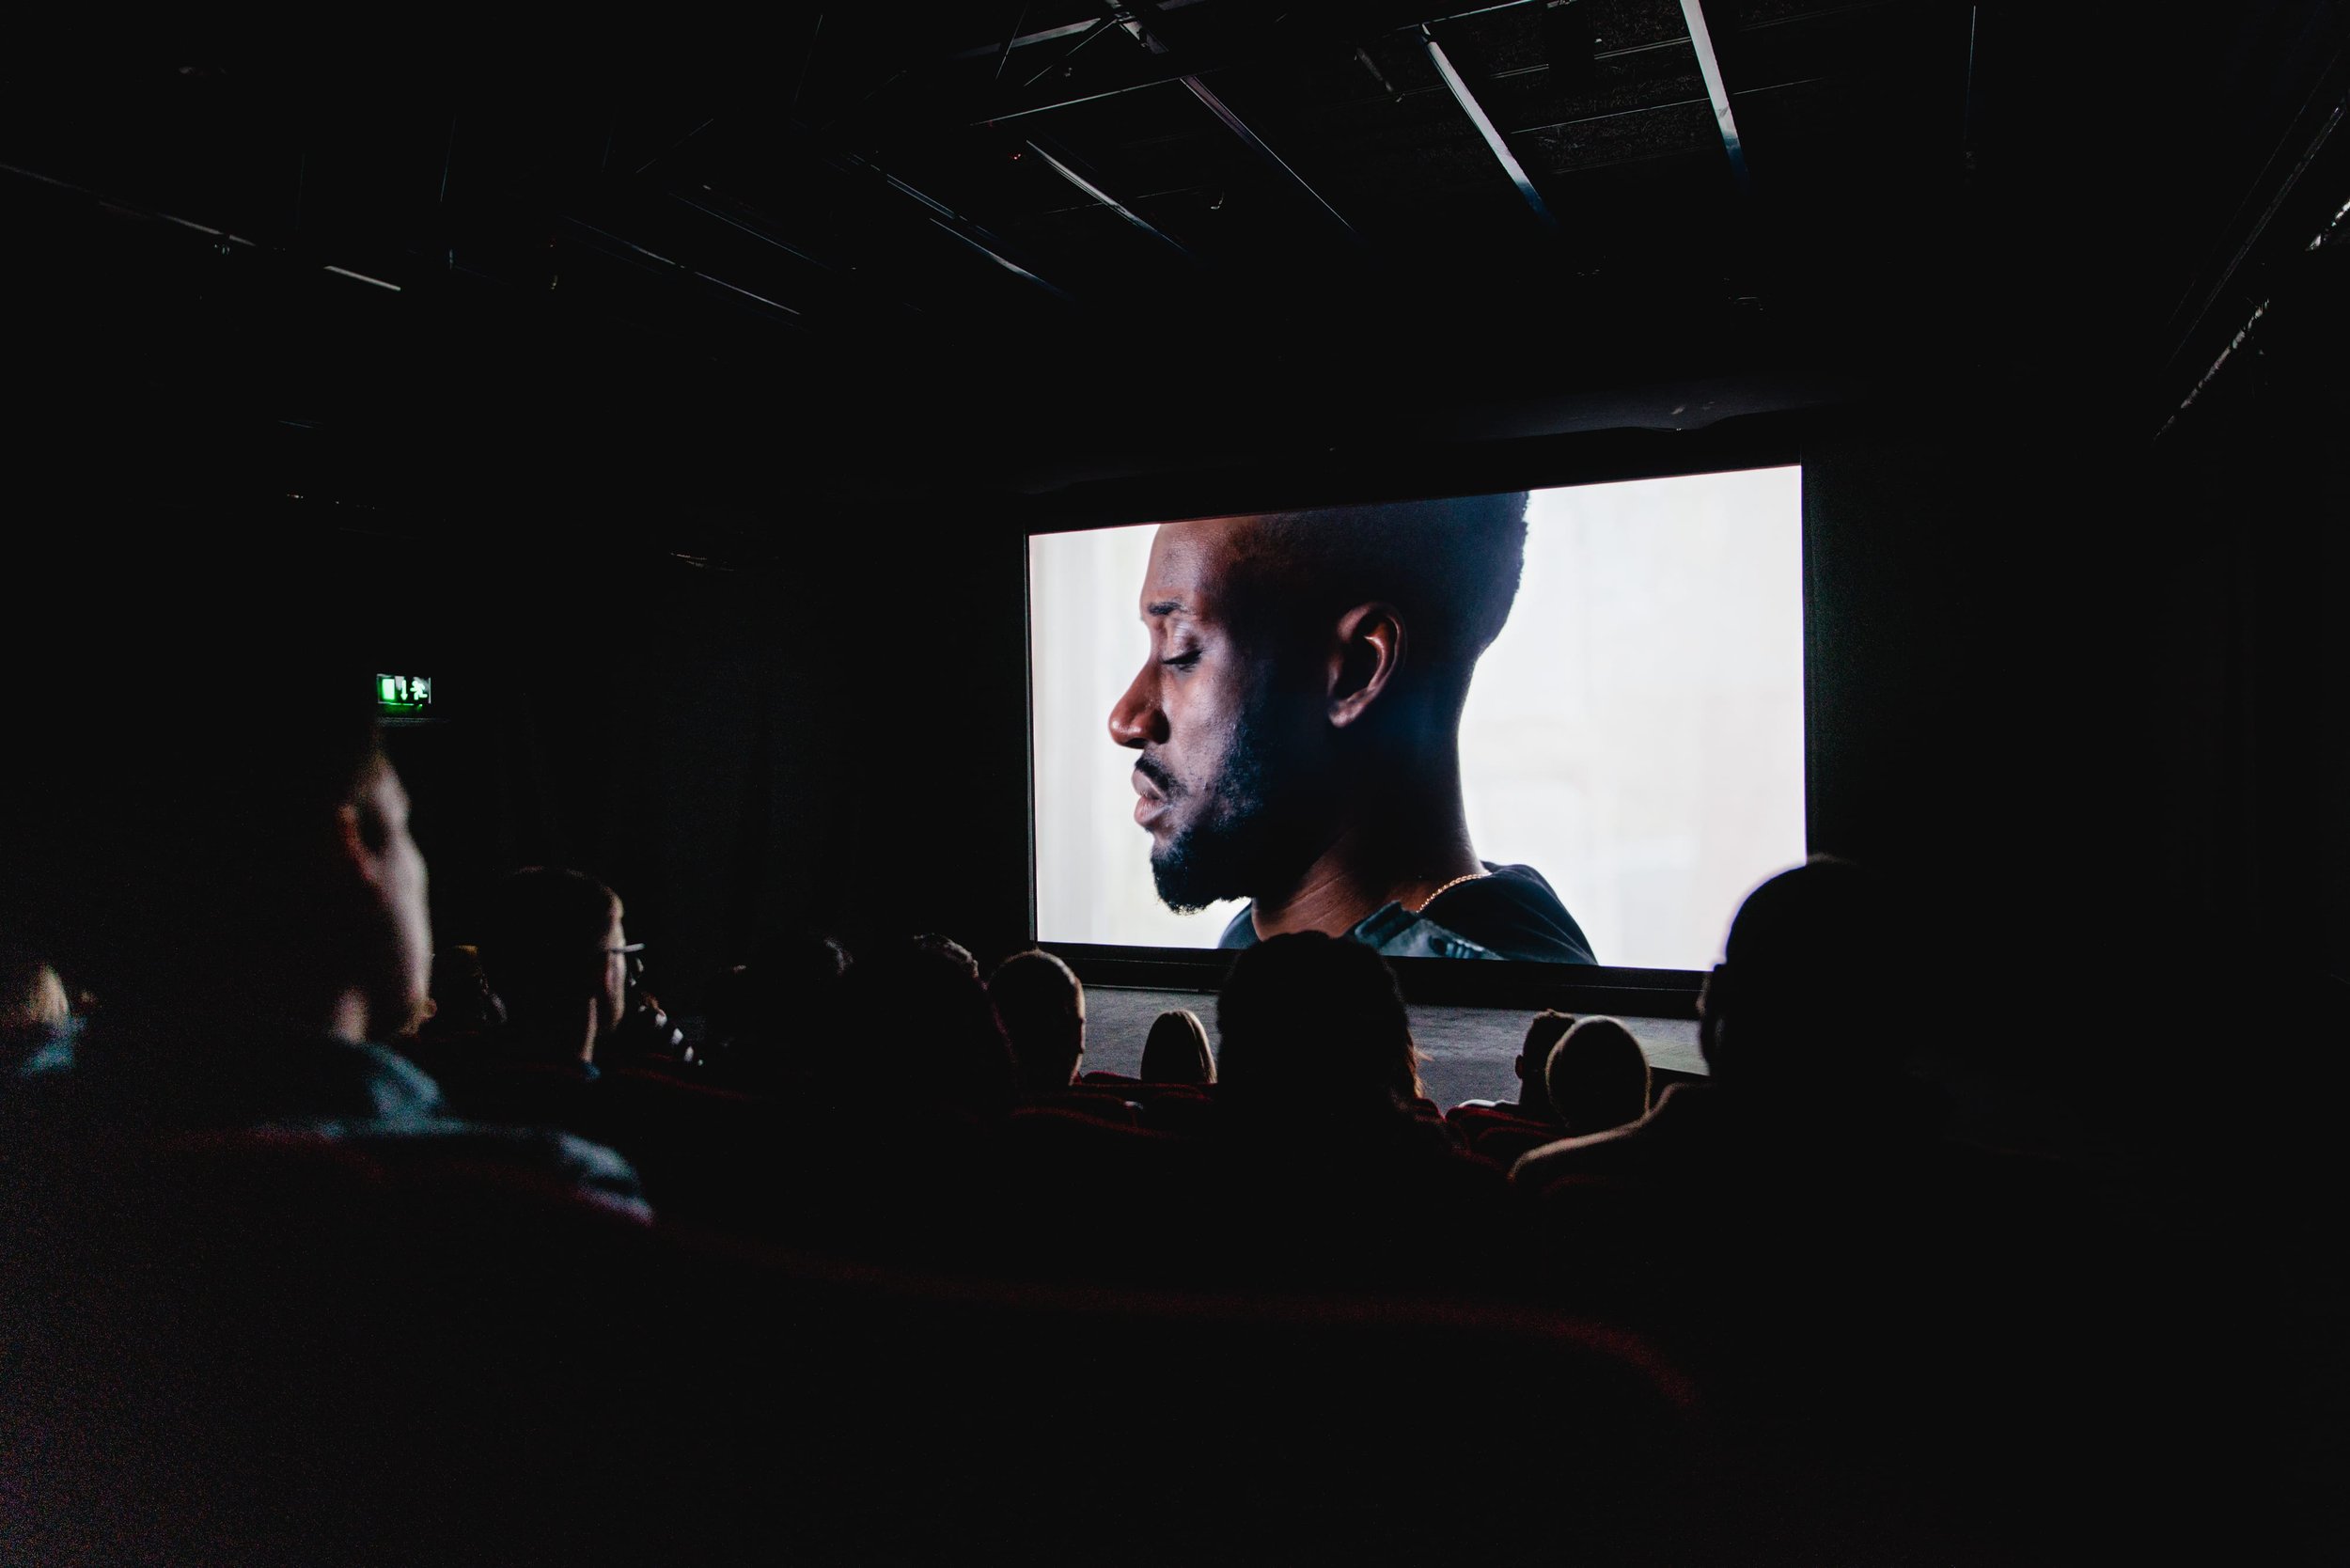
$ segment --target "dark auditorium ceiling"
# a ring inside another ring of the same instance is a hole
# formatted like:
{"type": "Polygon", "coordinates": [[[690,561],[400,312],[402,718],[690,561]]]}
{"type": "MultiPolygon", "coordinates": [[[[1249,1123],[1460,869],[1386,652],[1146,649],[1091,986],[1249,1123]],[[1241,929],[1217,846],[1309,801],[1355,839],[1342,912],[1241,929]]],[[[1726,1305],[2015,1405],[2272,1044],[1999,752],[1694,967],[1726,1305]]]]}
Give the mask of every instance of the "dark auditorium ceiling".
{"type": "Polygon", "coordinates": [[[18,51],[0,104],[0,207],[22,236],[10,266],[15,298],[46,300],[61,377],[207,418],[415,452],[526,426],[560,463],[676,438],[836,481],[897,447],[1119,463],[1150,450],[1449,438],[1606,421],[1690,428],[1738,412],[1922,384],[1998,360],[2029,384],[2038,342],[2091,318],[2153,369],[2230,307],[2210,283],[2245,200],[2339,65],[2338,7],[2242,7],[2187,27],[1944,0],[1361,0],[1286,5],[1219,0],[786,7],[726,24],[648,20],[619,39],[443,18],[353,39],[249,34],[164,56],[18,51]],[[2164,117],[2175,134],[2154,148],[2135,128],[2164,117]]]}

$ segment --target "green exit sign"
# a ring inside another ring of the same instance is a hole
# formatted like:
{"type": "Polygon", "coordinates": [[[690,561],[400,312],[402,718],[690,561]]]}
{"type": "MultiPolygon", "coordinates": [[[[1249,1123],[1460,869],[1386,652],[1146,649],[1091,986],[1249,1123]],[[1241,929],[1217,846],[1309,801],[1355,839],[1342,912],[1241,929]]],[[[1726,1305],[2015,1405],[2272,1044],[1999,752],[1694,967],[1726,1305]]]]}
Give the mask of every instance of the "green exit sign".
{"type": "Polygon", "coordinates": [[[380,674],[375,678],[379,711],[384,714],[412,716],[429,714],[432,707],[432,679],[425,676],[401,674],[380,674]]]}

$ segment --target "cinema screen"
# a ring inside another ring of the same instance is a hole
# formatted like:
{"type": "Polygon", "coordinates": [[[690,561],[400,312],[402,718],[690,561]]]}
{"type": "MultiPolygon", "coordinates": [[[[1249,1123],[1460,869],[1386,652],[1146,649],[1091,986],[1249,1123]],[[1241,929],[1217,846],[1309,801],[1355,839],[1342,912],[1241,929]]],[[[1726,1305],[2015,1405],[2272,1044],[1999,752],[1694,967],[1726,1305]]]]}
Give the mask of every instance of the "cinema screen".
{"type": "Polygon", "coordinates": [[[1156,949],[1235,948],[1287,929],[1347,931],[1394,955],[1693,970],[1716,962],[1728,917],[1749,888],[1806,855],[1802,470],[1786,466],[1419,501],[1035,534],[1028,541],[1034,904],[1041,941],[1156,949]]]}

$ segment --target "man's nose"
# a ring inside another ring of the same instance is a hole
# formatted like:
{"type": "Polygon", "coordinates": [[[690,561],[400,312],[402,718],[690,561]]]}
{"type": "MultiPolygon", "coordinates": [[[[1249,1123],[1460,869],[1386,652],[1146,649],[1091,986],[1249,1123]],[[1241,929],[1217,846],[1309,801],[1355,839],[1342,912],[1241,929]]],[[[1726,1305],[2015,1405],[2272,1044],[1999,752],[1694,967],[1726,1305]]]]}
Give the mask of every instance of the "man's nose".
{"type": "Polygon", "coordinates": [[[1146,664],[1110,712],[1108,722],[1110,735],[1115,745],[1139,749],[1150,744],[1165,742],[1167,734],[1164,714],[1157,702],[1152,666],[1146,664]]]}

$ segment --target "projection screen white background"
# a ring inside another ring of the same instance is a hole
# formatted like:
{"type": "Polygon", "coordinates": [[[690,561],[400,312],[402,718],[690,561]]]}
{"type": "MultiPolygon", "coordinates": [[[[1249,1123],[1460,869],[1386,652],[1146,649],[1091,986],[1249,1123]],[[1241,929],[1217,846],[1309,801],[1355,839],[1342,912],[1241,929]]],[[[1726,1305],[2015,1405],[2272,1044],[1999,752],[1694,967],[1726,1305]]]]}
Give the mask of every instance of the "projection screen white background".
{"type": "MultiPolygon", "coordinates": [[[[1461,732],[1468,826],[1482,859],[1530,864],[1549,879],[1606,964],[1699,969],[1716,963],[1729,917],[1747,889],[1805,855],[1801,476],[1794,466],[1533,492],[1524,577],[1508,626],[1478,666],[1461,732]]],[[[1147,653],[1137,602],[1153,528],[1146,525],[1030,539],[1030,630],[1038,934],[1042,940],[1212,948],[1237,904],[1183,917],[1163,908],[1152,888],[1146,835],[1132,821],[1131,754],[1110,743],[1105,719],[1147,653]]]]}

